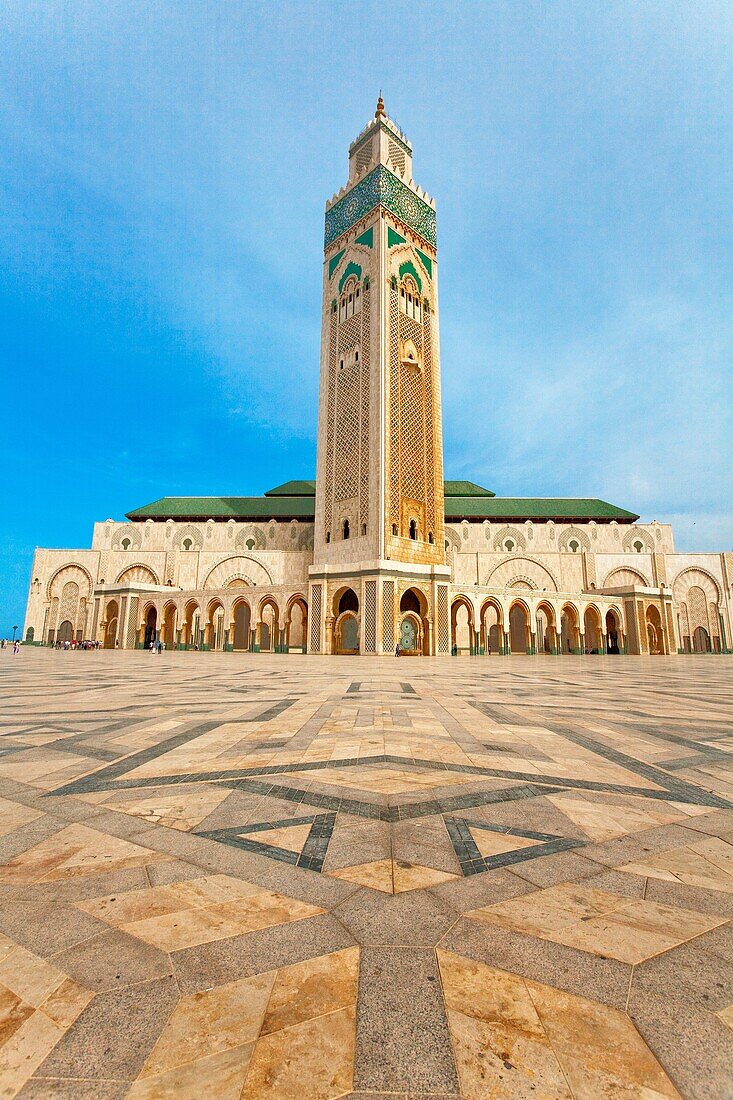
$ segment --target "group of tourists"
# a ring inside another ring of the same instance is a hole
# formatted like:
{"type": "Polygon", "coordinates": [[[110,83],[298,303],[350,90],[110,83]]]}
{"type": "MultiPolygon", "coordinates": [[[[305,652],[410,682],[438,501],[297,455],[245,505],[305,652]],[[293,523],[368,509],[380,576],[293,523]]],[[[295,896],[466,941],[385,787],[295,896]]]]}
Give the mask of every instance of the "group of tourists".
{"type": "MultiPolygon", "coordinates": [[[[16,639],[12,643],[12,649],[13,655],[17,655],[19,653],[21,644],[20,640],[16,639]]],[[[0,649],[5,649],[9,643],[5,638],[0,641],[0,649]]]]}
{"type": "Polygon", "coordinates": [[[64,651],[75,650],[97,650],[101,648],[101,642],[92,640],[73,640],[58,640],[53,643],[53,648],[64,651]]]}
{"type": "Polygon", "coordinates": [[[149,648],[151,652],[157,655],[161,654],[165,648],[165,643],[161,640],[152,640],[150,643],[149,648]]]}

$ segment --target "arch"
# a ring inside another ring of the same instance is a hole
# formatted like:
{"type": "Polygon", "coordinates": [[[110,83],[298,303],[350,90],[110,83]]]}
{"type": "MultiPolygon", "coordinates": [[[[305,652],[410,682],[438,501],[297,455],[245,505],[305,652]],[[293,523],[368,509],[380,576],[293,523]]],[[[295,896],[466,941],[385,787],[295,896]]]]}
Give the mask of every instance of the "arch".
{"type": "Polygon", "coordinates": [[[161,638],[164,644],[168,648],[173,648],[176,643],[176,626],[177,610],[176,606],[173,602],[169,602],[163,609],[162,622],[161,638]]]}
{"type": "Polygon", "coordinates": [[[646,626],[648,650],[651,655],[664,654],[664,638],[661,617],[659,610],[655,605],[649,605],[646,610],[645,618],[646,626]]]}
{"type": "Polygon", "coordinates": [[[624,535],[622,542],[622,549],[627,552],[644,553],[652,553],[654,550],[654,544],[652,539],[647,532],[635,527],[631,527],[624,535]],[[641,544],[642,548],[640,551],[637,544],[641,544]]]}
{"type": "Polygon", "coordinates": [[[149,649],[152,643],[157,640],[157,609],[152,603],[144,613],[143,626],[143,644],[145,649],[149,649]]]}
{"type": "Polygon", "coordinates": [[[72,622],[66,619],[60,623],[57,633],[56,638],[57,641],[62,643],[71,642],[74,637],[74,630],[72,622]]]}
{"type": "Polygon", "coordinates": [[[710,636],[703,626],[699,626],[695,628],[692,637],[692,652],[703,653],[711,652],[710,636]]]}
{"type": "Polygon", "coordinates": [[[602,653],[602,628],[600,612],[595,605],[590,605],[585,608],[583,617],[584,625],[585,647],[587,653],[602,653]]]}
{"type": "Polygon", "coordinates": [[[132,524],[126,524],[117,527],[113,533],[111,541],[111,550],[139,550],[142,542],[141,532],[132,524]],[[127,542],[127,546],[122,545],[127,542]]]}
{"type": "Polygon", "coordinates": [[[537,606],[535,611],[536,629],[535,633],[536,639],[536,652],[550,654],[556,652],[556,625],[554,608],[547,601],[542,601],[537,606]]]}
{"type": "Polygon", "coordinates": [[[399,266],[399,277],[400,281],[404,280],[406,276],[411,277],[414,281],[418,290],[422,293],[422,280],[415,266],[412,261],[408,259],[399,266]]]}
{"type": "Polygon", "coordinates": [[[610,654],[618,654],[621,652],[622,636],[622,622],[620,612],[615,608],[611,608],[606,611],[605,619],[605,623],[607,643],[607,652],[610,654]]]}
{"type": "Polygon", "coordinates": [[[233,610],[233,623],[232,646],[235,651],[247,651],[250,649],[251,621],[251,611],[249,603],[243,599],[238,599],[235,604],[233,610]]]}
{"type": "Polygon", "coordinates": [[[515,653],[527,653],[531,651],[530,614],[527,606],[522,600],[515,600],[509,610],[509,622],[510,652],[515,653]]]}
{"type": "Polygon", "coordinates": [[[276,601],[272,595],[265,595],[259,603],[257,631],[259,648],[261,652],[277,652],[279,648],[279,609],[276,601]]]}
{"type": "Polygon", "coordinates": [[[489,598],[482,604],[480,612],[480,634],[481,644],[486,655],[503,653],[504,649],[503,638],[503,614],[501,606],[496,600],[489,598]]]}
{"type": "Polygon", "coordinates": [[[624,567],[615,568],[609,572],[603,584],[602,588],[622,588],[634,586],[650,587],[650,582],[642,572],[636,568],[624,567]]]}
{"type": "Polygon", "coordinates": [[[587,534],[583,530],[576,526],[572,526],[563,530],[558,539],[558,550],[565,552],[572,552],[576,553],[590,550],[590,540],[587,534]],[[571,543],[577,543],[576,547],[571,546],[571,543]]]}
{"type": "Polygon", "coordinates": [[[708,602],[720,603],[721,594],[719,583],[712,573],[698,566],[688,566],[678,573],[672,583],[672,588],[675,601],[679,603],[685,600],[690,589],[693,585],[702,589],[708,602]]]}
{"type": "Polygon", "coordinates": [[[224,558],[210,570],[203,584],[203,589],[226,589],[233,581],[242,580],[246,586],[258,586],[272,585],[273,581],[267,569],[257,559],[244,555],[224,558]]]}
{"type": "Polygon", "coordinates": [[[235,548],[241,550],[253,549],[264,550],[267,544],[266,537],[263,531],[259,528],[252,525],[247,525],[237,532],[235,543],[235,548]]]}
{"type": "Polygon", "coordinates": [[[360,265],[350,260],[343,272],[338,285],[339,294],[342,292],[347,281],[352,276],[354,276],[356,281],[361,281],[362,275],[362,269],[360,265]]]}
{"type": "Polygon", "coordinates": [[[307,647],[308,627],[308,606],[305,598],[301,593],[290,598],[286,606],[285,639],[285,645],[288,652],[292,649],[305,652],[307,647]]]}
{"type": "Polygon", "coordinates": [[[188,524],[181,527],[177,534],[177,542],[179,549],[188,550],[200,550],[203,545],[203,536],[200,530],[191,524],[188,524]],[[190,546],[185,544],[190,542],[190,546]]]}
{"type": "Polygon", "coordinates": [[[208,650],[222,650],[224,643],[224,621],[225,615],[223,603],[219,598],[214,598],[206,605],[204,633],[204,648],[208,650]]]}
{"type": "Polygon", "coordinates": [[[474,653],[475,645],[475,634],[473,608],[470,600],[465,595],[457,595],[451,603],[451,650],[454,655],[463,652],[474,653]]]}
{"type": "Polygon", "coordinates": [[[503,526],[497,530],[494,535],[492,544],[495,551],[500,552],[515,553],[526,549],[526,539],[524,533],[518,528],[511,526],[503,526]],[[508,546],[511,541],[511,547],[508,546]]]}
{"type": "Polygon", "coordinates": [[[561,612],[561,645],[563,653],[580,653],[580,635],[579,624],[580,618],[578,608],[573,604],[569,602],[563,605],[561,612]]]}
{"type": "Polygon", "coordinates": [[[79,586],[79,591],[88,599],[93,587],[93,582],[91,574],[85,567],[75,562],[65,564],[54,571],[47,585],[47,598],[50,599],[60,594],[65,582],[73,579],[79,586]]]}
{"type": "Polygon", "coordinates": [[[510,559],[500,563],[490,571],[485,583],[487,587],[507,589],[513,580],[520,580],[526,584],[532,584],[535,589],[547,591],[558,591],[558,585],[552,573],[544,564],[533,558],[523,556],[510,559]]]}
{"type": "Polygon", "coordinates": [[[339,589],[335,594],[333,600],[333,614],[336,617],[345,612],[350,611],[358,615],[359,607],[359,599],[353,588],[346,586],[339,589]]]}
{"type": "Polygon", "coordinates": [[[338,654],[357,654],[359,650],[359,621],[356,613],[350,609],[339,615],[334,626],[334,652],[338,654]]]}
{"type": "Polygon", "coordinates": [[[25,638],[26,642],[33,642],[35,637],[35,630],[33,626],[29,626],[26,631],[25,638]]]}
{"type": "Polygon", "coordinates": [[[107,602],[105,609],[104,620],[105,627],[103,645],[104,649],[112,649],[116,647],[119,621],[119,607],[118,603],[114,598],[107,602]]]}
{"type": "Polygon", "coordinates": [[[414,588],[408,588],[402,595],[400,599],[400,612],[413,612],[419,616],[423,613],[423,609],[425,602],[425,597],[414,588]]]}
{"type": "Polygon", "coordinates": [[[148,584],[159,585],[160,582],[154,571],[148,566],[143,563],[138,562],[123,569],[117,578],[115,584],[148,584]]]}
{"type": "Polygon", "coordinates": [[[200,606],[197,600],[189,600],[186,604],[184,610],[181,634],[181,644],[183,648],[192,648],[197,647],[200,643],[201,617],[201,611],[200,606]]]}

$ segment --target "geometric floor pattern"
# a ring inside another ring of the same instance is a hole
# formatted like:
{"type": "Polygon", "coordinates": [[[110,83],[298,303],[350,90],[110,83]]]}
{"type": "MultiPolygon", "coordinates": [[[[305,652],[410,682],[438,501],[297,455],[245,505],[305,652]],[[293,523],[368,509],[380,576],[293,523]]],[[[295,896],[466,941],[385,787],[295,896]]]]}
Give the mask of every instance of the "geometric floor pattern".
{"type": "Polygon", "coordinates": [[[0,1096],[31,1098],[366,1098],[471,1100],[488,1097],[725,1097],[733,1077],[733,667],[732,658],[536,657],[411,660],[185,653],[67,652],[25,649],[0,653],[0,1096]]]}

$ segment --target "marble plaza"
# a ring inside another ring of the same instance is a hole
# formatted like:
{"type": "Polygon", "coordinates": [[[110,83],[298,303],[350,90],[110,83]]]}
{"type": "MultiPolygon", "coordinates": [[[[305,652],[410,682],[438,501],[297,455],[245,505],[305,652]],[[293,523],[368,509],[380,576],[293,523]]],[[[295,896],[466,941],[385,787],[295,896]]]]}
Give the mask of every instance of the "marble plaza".
{"type": "Polygon", "coordinates": [[[733,1076],[733,795],[730,658],[711,657],[514,656],[501,661],[171,652],[70,652],[25,646],[19,655],[0,653],[0,1096],[30,1098],[332,1098],[702,1098],[727,1096],[733,1076]]]}

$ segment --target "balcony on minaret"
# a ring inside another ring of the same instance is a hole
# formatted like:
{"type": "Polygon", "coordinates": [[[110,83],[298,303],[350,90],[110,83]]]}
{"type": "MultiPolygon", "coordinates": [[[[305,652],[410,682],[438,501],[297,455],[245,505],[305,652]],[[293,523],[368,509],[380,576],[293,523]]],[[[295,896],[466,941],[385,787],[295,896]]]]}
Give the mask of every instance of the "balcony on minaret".
{"type": "Polygon", "coordinates": [[[412,147],[406,136],[384,111],[384,104],[380,94],[375,114],[349,148],[349,186],[380,164],[387,166],[392,172],[406,181],[410,181],[412,174],[412,147]]]}

